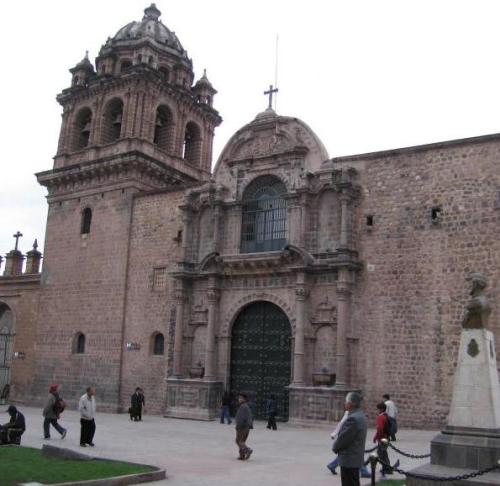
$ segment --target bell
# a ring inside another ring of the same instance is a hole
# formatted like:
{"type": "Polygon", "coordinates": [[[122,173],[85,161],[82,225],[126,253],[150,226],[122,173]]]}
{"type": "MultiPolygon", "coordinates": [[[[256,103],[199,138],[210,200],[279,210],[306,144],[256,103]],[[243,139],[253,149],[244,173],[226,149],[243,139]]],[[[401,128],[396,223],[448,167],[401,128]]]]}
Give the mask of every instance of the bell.
{"type": "Polygon", "coordinates": [[[163,123],[160,117],[158,115],[156,118],[155,126],[160,127],[164,126],[163,125],[163,123]]]}
{"type": "Polygon", "coordinates": [[[90,121],[87,121],[84,125],[81,131],[81,133],[85,135],[90,133],[90,121]]]}
{"type": "Polygon", "coordinates": [[[121,125],[122,121],[122,114],[120,111],[116,116],[113,122],[114,125],[121,125]]]}

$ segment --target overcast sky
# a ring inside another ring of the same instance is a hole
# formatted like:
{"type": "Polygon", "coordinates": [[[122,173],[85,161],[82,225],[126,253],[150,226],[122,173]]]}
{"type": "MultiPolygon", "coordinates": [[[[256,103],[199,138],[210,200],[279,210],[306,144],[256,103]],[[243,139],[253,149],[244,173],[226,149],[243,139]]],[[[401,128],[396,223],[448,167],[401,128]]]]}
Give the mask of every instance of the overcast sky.
{"type": "MultiPolygon", "coordinates": [[[[231,135],[265,109],[268,101],[263,92],[272,84],[279,87],[276,109],[278,114],[299,117],[316,132],[332,157],[406,147],[500,132],[500,2],[495,0],[421,0],[417,1],[351,0],[255,0],[248,2],[229,0],[196,0],[184,1],[160,0],[155,3],[162,13],[161,20],[175,33],[193,61],[197,81],[207,69],[207,76],[218,91],[213,104],[225,121],[216,131],[214,163],[231,135]]],[[[15,248],[13,233],[22,232],[19,248],[24,254],[30,250],[36,237],[42,252],[47,211],[44,188],[38,186],[34,173],[51,169],[57,145],[62,111],[54,97],[71,84],[70,69],[83,59],[87,50],[93,63],[102,44],[128,22],[141,20],[147,0],[88,0],[81,2],[66,0],[25,0],[21,2],[5,1],[0,4],[2,59],[0,82],[1,145],[2,157],[0,179],[0,256],[15,248]]]]}

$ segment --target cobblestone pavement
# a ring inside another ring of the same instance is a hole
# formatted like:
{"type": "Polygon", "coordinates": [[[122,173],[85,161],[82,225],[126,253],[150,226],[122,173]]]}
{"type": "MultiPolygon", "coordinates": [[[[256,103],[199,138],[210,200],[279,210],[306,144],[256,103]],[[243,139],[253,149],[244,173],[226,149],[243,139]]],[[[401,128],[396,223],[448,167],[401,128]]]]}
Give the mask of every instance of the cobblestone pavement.
{"type": "MultiPolygon", "coordinates": [[[[64,441],[52,427],[50,441],[43,441],[41,408],[19,407],[27,418],[27,430],[23,437],[22,445],[40,448],[45,443],[66,448],[98,457],[122,460],[153,465],[163,468],[167,471],[167,479],[159,482],[147,483],[155,486],[225,486],[270,485],[305,486],[340,485],[340,477],[332,475],[325,465],[333,459],[330,434],[332,427],[307,428],[278,423],[278,431],[267,430],[265,422],[256,422],[247,443],[255,451],[248,461],[237,461],[234,425],[222,425],[217,421],[207,422],[166,418],[144,414],[142,422],[131,422],[127,414],[117,414],[97,413],[96,420],[97,428],[94,440],[96,447],[79,448],[79,416],[76,411],[66,410],[62,415],[60,423],[69,430],[64,441]]],[[[438,431],[401,429],[394,446],[403,451],[415,455],[430,453],[430,441],[438,431]]],[[[410,470],[419,465],[428,463],[430,459],[410,459],[389,450],[391,464],[400,459],[402,470],[410,470]]],[[[368,431],[367,449],[371,447],[374,429],[368,431]]],[[[5,413],[0,415],[0,422],[5,423],[9,416],[5,413]]],[[[361,485],[370,485],[370,479],[363,479],[361,485]]],[[[402,477],[395,473],[394,478],[402,477]]]]}

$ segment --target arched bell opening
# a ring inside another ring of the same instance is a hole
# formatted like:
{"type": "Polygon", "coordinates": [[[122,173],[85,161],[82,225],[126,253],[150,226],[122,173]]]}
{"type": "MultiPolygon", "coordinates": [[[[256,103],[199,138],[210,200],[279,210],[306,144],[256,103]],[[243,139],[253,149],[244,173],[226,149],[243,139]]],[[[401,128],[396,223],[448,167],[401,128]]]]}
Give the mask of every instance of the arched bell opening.
{"type": "Polygon", "coordinates": [[[90,136],[92,125],[92,111],[87,107],[80,110],[77,114],[73,125],[72,136],[72,142],[71,147],[73,151],[81,150],[89,145],[90,136]]]}
{"type": "Polygon", "coordinates": [[[185,128],[183,151],[183,157],[187,163],[197,167],[200,165],[201,153],[201,133],[200,129],[197,124],[193,122],[189,122],[185,128]]]}
{"type": "Polygon", "coordinates": [[[168,152],[172,151],[173,130],[174,128],[172,112],[166,105],[161,105],[156,109],[155,119],[154,142],[159,148],[168,152]]]}
{"type": "Polygon", "coordinates": [[[117,97],[109,102],[106,106],[103,117],[102,143],[110,143],[116,141],[121,137],[121,133],[123,118],[123,110],[124,106],[122,100],[117,97]]]}

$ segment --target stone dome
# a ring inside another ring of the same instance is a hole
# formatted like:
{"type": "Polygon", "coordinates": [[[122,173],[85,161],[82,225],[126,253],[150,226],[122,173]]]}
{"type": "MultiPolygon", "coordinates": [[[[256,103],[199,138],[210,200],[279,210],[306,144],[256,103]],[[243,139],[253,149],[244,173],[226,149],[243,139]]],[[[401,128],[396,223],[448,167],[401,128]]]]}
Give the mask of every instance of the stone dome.
{"type": "Polygon", "coordinates": [[[107,45],[111,44],[115,47],[128,47],[148,41],[160,49],[176,55],[189,63],[189,59],[187,54],[176,35],[164,25],[160,19],[161,13],[154,3],[144,10],[144,18],[140,21],[133,21],[121,28],[113,38],[109,39],[107,45]]]}

